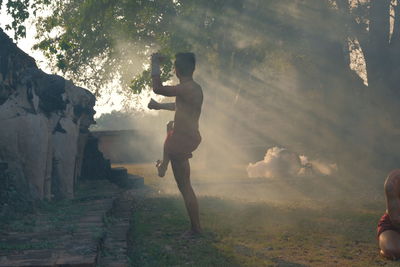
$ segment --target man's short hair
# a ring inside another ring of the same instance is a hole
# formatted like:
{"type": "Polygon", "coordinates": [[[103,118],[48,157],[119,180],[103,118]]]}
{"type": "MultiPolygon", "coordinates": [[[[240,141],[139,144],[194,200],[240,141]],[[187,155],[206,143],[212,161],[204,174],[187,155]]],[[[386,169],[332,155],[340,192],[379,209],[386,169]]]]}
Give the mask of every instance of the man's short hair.
{"type": "Polygon", "coordinates": [[[175,67],[178,72],[183,76],[192,76],[195,69],[196,60],[195,58],[195,54],[190,52],[186,53],[177,53],[175,56],[176,60],[175,61],[175,67]]]}

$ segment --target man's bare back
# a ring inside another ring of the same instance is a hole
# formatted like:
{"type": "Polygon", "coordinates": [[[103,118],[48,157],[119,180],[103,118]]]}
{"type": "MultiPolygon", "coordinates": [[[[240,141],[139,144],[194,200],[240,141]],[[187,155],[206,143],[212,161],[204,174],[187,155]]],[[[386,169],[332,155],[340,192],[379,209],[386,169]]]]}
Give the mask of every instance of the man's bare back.
{"type": "Polygon", "coordinates": [[[386,180],[384,185],[386,200],[387,208],[386,212],[388,213],[390,217],[392,222],[400,226],[400,170],[393,170],[388,176],[386,180]]]}
{"type": "Polygon", "coordinates": [[[393,170],[388,176],[385,182],[384,187],[385,194],[386,200],[386,212],[381,218],[378,224],[378,228],[377,232],[379,241],[380,251],[381,255],[389,259],[395,260],[400,258],[400,170],[393,170]]]}
{"type": "Polygon", "coordinates": [[[194,135],[198,134],[199,130],[199,121],[203,99],[203,95],[202,88],[193,80],[184,80],[178,85],[182,91],[176,98],[176,107],[174,121],[174,132],[182,134],[194,135]]]}

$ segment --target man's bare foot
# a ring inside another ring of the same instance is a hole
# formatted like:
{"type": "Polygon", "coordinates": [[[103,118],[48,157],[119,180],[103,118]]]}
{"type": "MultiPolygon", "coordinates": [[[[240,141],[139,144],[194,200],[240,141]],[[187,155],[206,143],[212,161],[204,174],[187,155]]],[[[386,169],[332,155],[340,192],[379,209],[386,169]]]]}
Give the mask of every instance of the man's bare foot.
{"type": "Polygon", "coordinates": [[[160,177],[164,177],[168,166],[166,165],[168,164],[164,164],[164,162],[160,160],[157,160],[156,165],[158,172],[158,176],[160,177]]]}

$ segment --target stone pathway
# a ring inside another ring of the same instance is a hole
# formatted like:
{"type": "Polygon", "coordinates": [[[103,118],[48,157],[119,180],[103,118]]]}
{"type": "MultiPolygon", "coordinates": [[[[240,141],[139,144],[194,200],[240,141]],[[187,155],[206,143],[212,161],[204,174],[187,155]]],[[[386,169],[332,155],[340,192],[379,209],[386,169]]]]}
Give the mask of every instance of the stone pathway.
{"type": "Polygon", "coordinates": [[[89,194],[73,200],[71,205],[62,206],[48,212],[36,215],[33,228],[20,231],[0,233],[0,267],[31,266],[77,266],[81,267],[92,266],[105,266],[109,267],[118,266],[128,266],[127,249],[127,235],[132,209],[132,194],[135,194],[135,190],[127,190],[121,189],[105,180],[98,182],[104,190],[99,192],[98,188],[92,190],[95,194],[89,194]]]}
{"type": "Polygon", "coordinates": [[[82,214],[76,214],[66,217],[56,218],[58,217],[49,218],[45,215],[39,215],[36,221],[36,225],[33,231],[28,233],[14,232],[9,233],[0,237],[0,242],[5,245],[0,253],[0,266],[58,266],[62,265],[77,266],[96,266],[97,256],[100,242],[104,237],[105,230],[103,224],[103,217],[106,211],[110,209],[112,205],[113,199],[110,197],[102,199],[93,200],[77,205],[77,209],[83,211],[82,214]]]}
{"type": "Polygon", "coordinates": [[[128,248],[127,238],[127,234],[129,229],[130,224],[130,220],[132,213],[132,200],[129,196],[129,191],[127,191],[118,198],[113,202],[113,206],[107,216],[110,221],[107,228],[107,235],[103,244],[102,252],[99,256],[98,262],[98,266],[105,267],[119,267],[128,266],[127,248],[128,248]]]}

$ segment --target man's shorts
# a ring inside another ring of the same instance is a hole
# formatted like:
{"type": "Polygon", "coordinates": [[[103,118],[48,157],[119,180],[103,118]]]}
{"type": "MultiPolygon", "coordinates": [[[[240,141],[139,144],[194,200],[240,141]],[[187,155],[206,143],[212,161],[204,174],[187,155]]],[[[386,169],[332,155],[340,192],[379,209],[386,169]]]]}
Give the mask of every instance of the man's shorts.
{"type": "Polygon", "coordinates": [[[188,159],[192,157],[192,152],[198,147],[201,142],[201,137],[199,133],[193,135],[189,135],[177,133],[172,130],[167,133],[167,137],[165,141],[164,147],[165,151],[169,156],[171,160],[184,160],[188,159]]]}
{"type": "Polygon", "coordinates": [[[378,223],[377,232],[377,238],[379,238],[379,235],[385,231],[388,230],[392,230],[400,233],[400,229],[396,228],[392,223],[388,214],[386,212],[381,218],[378,223]]]}

